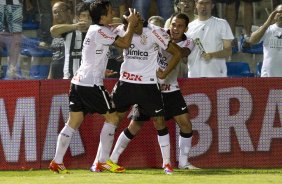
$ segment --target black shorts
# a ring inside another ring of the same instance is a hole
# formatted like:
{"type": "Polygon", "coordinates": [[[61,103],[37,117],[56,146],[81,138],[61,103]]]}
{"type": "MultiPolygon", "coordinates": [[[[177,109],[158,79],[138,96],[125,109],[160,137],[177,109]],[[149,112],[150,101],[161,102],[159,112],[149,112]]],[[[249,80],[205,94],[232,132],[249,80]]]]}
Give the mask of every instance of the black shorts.
{"type": "Polygon", "coordinates": [[[90,113],[92,114],[94,113],[105,114],[108,112],[114,112],[115,110],[112,105],[111,99],[109,95],[109,94],[104,87],[105,86],[98,86],[94,85],[94,87],[90,87],[82,86],[71,84],[71,88],[69,96],[69,108],[71,112],[84,112],[84,114],[90,113]]]}
{"type": "Polygon", "coordinates": [[[113,101],[117,112],[126,112],[129,108],[135,104],[138,104],[139,107],[143,109],[144,114],[145,114],[150,117],[163,116],[164,112],[164,110],[162,98],[160,88],[158,84],[140,84],[130,83],[122,81],[118,81],[115,87],[114,87],[112,95],[113,95],[113,101]]]}
{"type": "MultiPolygon", "coordinates": [[[[188,113],[188,111],[186,103],[182,95],[180,90],[176,91],[168,93],[162,93],[164,103],[165,115],[165,119],[166,121],[169,120],[175,116],[183,114],[188,113]]],[[[141,107],[140,109],[138,105],[134,105],[129,115],[128,116],[129,119],[132,119],[138,121],[148,121],[149,119],[149,117],[145,115],[144,116],[143,110],[141,107]]]]}

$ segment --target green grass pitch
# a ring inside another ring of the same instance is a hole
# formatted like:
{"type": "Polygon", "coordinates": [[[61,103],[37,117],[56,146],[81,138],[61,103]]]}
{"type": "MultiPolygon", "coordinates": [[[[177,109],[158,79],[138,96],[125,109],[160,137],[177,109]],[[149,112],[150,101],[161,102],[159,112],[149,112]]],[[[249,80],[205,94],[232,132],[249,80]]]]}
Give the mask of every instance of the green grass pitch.
{"type": "Polygon", "coordinates": [[[125,172],[127,173],[111,173],[107,172],[99,173],[92,173],[87,170],[70,170],[71,174],[57,174],[53,173],[48,170],[13,171],[0,171],[0,184],[64,184],[62,183],[71,184],[246,184],[265,184],[269,183],[274,184],[282,184],[282,169],[211,169],[189,170],[181,170],[175,169],[174,175],[165,175],[162,169],[132,169],[125,172]]]}

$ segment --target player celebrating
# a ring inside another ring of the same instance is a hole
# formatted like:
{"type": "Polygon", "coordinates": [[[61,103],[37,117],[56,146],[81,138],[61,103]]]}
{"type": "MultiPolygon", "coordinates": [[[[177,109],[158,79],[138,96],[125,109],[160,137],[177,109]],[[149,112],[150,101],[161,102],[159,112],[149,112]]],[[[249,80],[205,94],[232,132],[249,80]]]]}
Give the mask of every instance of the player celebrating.
{"type": "MultiPolygon", "coordinates": [[[[109,45],[113,44],[122,48],[128,48],[131,42],[134,28],[138,20],[138,15],[135,10],[130,10],[130,15],[125,18],[129,23],[126,31],[123,37],[119,37],[109,29],[108,25],[112,23],[112,7],[109,1],[97,0],[90,5],[90,15],[94,24],[90,26],[85,38],[83,45],[82,58],[82,63],[78,70],[71,81],[71,87],[69,99],[69,106],[70,110],[68,122],[59,134],[57,144],[55,157],[51,162],[49,167],[52,171],[60,173],[68,173],[63,163],[63,158],[70,143],[72,135],[78,128],[84,120],[84,116],[88,113],[92,113],[96,112],[103,115],[105,119],[104,125],[101,131],[100,139],[101,143],[101,152],[103,153],[107,150],[111,149],[114,136],[115,128],[119,120],[118,116],[111,105],[109,95],[102,85],[108,59],[107,54],[109,50],[109,45]]],[[[101,154],[99,158],[99,162],[104,163],[108,157],[106,154],[101,154]]]]}
{"type": "MultiPolygon", "coordinates": [[[[180,151],[178,168],[183,169],[199,169],[191,165],[188,161],[188,153],[191,148],[192,134],[192,125],[190,121],[188,112],[187,107],[178,85],[177,78],[179,70],[179,64],[167,77],[166,79],[160,81],[162,88],[162,93],[164,104],[165,115],[165,119],[168,120],[173,117],[180,127],[179,146],[180,151]]],[[[110,158],[112,162],[117,163],[120,155],[124,150],[128,144],[138,132],[141,128],[144,122],[144,121],[148,120],[148,117],[144,116],[142,109],[137,106],[132,109],[131,116],[132,120],[129,126],[120,134],[110,158]]],[[[179,45],[182,49],[182,57],[187,57],[193,48],[194,46],[192,39],[186,37],[184,33],[187,31],[187,26],[189,22],[189,18],[183,13],[178,13],[173,16],[168,33],[170,34],[171,40],[179,45]]],[[[167,51],[161,50],[162,56],[158,63],[161,68],[165,68],[166,67],[171,56],[167,51]]]]}
{"type": "MultiPolygon", "coordinates": [[[[169,133],[163,117],[164,111],[163,103],[157,77],[164,79],[173,69],[178,63],[181,57],[180,49],[176,44],[171,42],[168,34],[162,29],[158,27],[148,25],[141,20],[140,17],[139,23],[136,27],[130,48],[124,50],[123,54],[124,56],[124,61],[121,67],[120,78],[113,91],[113,100],[117,111],[120,117],[123,118],[126,112],[132,105],[137,104],[143,111],[146,116],[151,117],[158,132],[159,142],[162,148],[162,152],[164,160],[163,166],[168,174],[173,172],[170,161],[170,148],[169,133]],[[158,53],[160,47],[171,54],[170,61],[165,69],[157,69],[158,53]]],[[[125,29],[128,25],[127,21],[124,21],[124,25],[122,25],[117,28],[117,32],[119,35],[123,35],[125,29]]],[[[94,161],[94,163],[90,170],[94,172],[101,171],[98,163],[94,161]]],[[[109,160],[109,168],[116,167],[117,165],[109,160]]],[[[101,154],[98,148],[97,156],[101,154]]],[[[124,168],[123,170],[119,170],[119,172],[125,172],[124,168]]]]}

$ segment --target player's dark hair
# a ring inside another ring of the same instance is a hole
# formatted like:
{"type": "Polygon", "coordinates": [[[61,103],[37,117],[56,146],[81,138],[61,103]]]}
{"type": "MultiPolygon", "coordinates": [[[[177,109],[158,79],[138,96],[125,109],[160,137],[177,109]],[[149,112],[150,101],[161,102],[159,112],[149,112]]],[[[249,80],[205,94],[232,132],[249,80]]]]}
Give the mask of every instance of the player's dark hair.
{"type": "Polygon", "coordinates": [[[90,4],[90,7],[89,12],[93,23],[95,24],[99,24],[100,20],[101,20],[101,16],[107,16],[107,15],[109,8],[111,5],[110,1],[106,0],[96,0],[90,4]]]}
{"type": "Polygon", "coordinates": [[[80,15],[80,13],[85,11],[89,11],[90,5],[90,3],[82,2],[81,2],[77,4],[76,7],[76,14],[79,15],[80,15]]]}
{"type": "Polygon", "coordinates": [[[174,13],[171,17],[170,22],[171,24],[172,19],[175,18],[181,19],[185,21],[185,24],[187,28],[189,23],[189,18],[186,14],[182,13],[174,13]]]}

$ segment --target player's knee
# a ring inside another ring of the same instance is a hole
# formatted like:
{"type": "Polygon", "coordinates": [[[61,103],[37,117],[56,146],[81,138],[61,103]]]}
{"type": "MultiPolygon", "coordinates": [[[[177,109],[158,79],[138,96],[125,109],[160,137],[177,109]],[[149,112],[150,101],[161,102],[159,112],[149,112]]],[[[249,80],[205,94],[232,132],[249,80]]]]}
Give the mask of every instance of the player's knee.
{"type": "Polygon", "coordinates": [[[118,126],[118,125],[120,121],[120,120],[119,116],[115,113],[109,113],[111,114],[108,114],[104,117],[106,118],[106,122],[107,122],[114,125],[118,126]]]}

